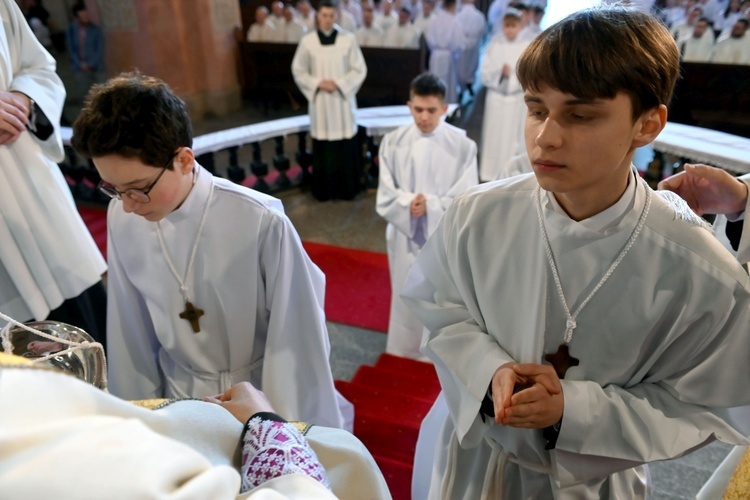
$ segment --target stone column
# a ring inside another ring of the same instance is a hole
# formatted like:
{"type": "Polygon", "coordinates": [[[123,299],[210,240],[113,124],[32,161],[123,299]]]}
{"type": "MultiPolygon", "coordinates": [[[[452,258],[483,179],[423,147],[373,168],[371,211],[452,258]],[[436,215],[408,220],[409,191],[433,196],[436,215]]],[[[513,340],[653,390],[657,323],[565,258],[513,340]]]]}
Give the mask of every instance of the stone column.
{"type": "Polygon", "coordinates": [[[193,119],[200,119],[209,114],[222,115],[240,107],[241,101],[238,73],[238,49],[235,37],[235,28],[241,26],[239,1],[233,0],[86,0],[94,21],[101,25],[105,33],[107,73],[112,76],[124,71],[136,70],[163,79],[188,105],[193,119]]]}

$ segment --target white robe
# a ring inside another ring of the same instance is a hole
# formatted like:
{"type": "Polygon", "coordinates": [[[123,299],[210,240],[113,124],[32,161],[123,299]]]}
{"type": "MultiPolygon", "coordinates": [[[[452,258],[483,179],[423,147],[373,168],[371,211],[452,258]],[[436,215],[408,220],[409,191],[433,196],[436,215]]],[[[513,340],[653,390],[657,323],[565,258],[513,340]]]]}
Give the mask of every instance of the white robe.
{"type": "Polygon", "coordinates": [[[428,29],[431,23],[435,19],[435,15],[434,11],[427,17],[424,16],[423,12],[420,11],[419,15],[417,15],[413,23],[416,28],[420,30],[420,32],[426,35],[428,29]]]}
{"type": "Polygon", "coordinates": [[[106,270],[106,264],[77,210],[68,186],[57,164],[64,159],[59,123],[65,96],[63,84],[55,72],[55,61],[37,40],[14,1],[0,0],[0,89],[7,91],[20,91],[34,100],[56,128],[48,140],[42,141],[27,130],[23,132],[13,144],[0,146],[0,310],[20,321],[35,319],[43,320],[66,299],[74,298],[99,281],[106,270]]]}
{"type": "Polygon", "coordinates": [[[250,498],[254,500],[360,498],[390,498],[386,484],[373,458],[360,441],[349,432],[314,425],[305,437],[326,471],[333,493],[307,475],[297,474],[278,477],[244,494],[240,494],[240,460],[238,447],[243,426],[233,415],[217,405],[191,400],[174,402],[158,410],[150,410],[119,399],[69,375],[41,369],[3,367],[0,358],[0,399],[4,402],[0,416],[0,490],[4,499],[129,499],[144,498],[219,499],[250,498]]]}
{"type": "Polygon", "coordinates": [[[384,31],[377,25],[374,24],[369,27],[361,26],[356,30],[355,34],[358,44],[362,47],[375,47],[382,48],[384,43],[384,31]]]}
{"type": "Polygon", "coordinates": [[[379,12],[374,14],[374,23],[378,25],[386,32],[391,28],[398,25],[398,16],[395,11],[392,10],[388,15],[379,12]]]}
{"type": "MultiPolygon", "coordinates": [[[[496,369],[507,362],[540,363],[545,352],[554,352],[563,339],[565,316],[546,258],[534,201],[536,178],[531,174],[483,185],[456,198],[413,265],[402,295],[430,332],[422,351],[434,361],[450,415],[441,422],[424,422],[421,432],[433,437],[431,445],[417,450],[415,471],[424,470],[424,459],[434,463],[433,487],[439,492],[447,460],[454,460],[447,473],[455,482],[451,499],[476,498],[485,487],[501,489],[508,498],[645,498],[647,475],[641,464],[681,456],[716,438],[727,443],[748,444],[750,394],[748,357],[750,353],[750,288],[746,272],[707,230],[686,220],[692,214],[684,203],[678,210],[654,193],[643,229],[624,260],[579,315],[569,351],[581,362],[563,378],[564,412],[555,450],[545,451],[541,429],[508,428],[481,419],[478,411],[496,369]]],[[[542,192],[543,216],[568,305],[573,311],[584,300],[628,240],[641,214],[648,187],[632,178],[628,190],[616,204],[594,217],[578,223],[571,220],[548,193],[542,192]]],[[[487,498],[501,498],[499,490],[487,498]]]]}
{"type": "Polygon", "coordinates": [[[465,39],[465,44],[464,49],[459,58],[457,67],[458,81],[461,86],[473,84],[475,80],[475,76],[479,63],[479,57],[480,45],[487,31],[487,22],[483,13],[476,8],[473,4],[463,4],[460,10],[456,16],[463,28],[465,39]]]}
{"type": "Polygon", "coordinates": [[[720,41],[716,44],[711,62],[723,64],[729,64],[750,65],[750,36],[746,35],[741,38],[728,38],[720,41]]]}
{"type": "Polygon", "coordinates": [[[376,211],[388,221],[386,232],[392,295],[386,352],[404,357],[421,358],[419,350],[423,329],[421,322],[412,314],[400,298],[399,294],[408,271],[427,238],[435,229],[441,216],[453,198],[468,188],[477,184],[476,143],[466,137],[466,132],[443,122],[430,134],[423,134],[415,124],[401,127],[388,134],[382,139],[379,156],[380,164],[376,211]],[[420,193],[425,196],[427,213],[418,219],[410,215],[410,206],[415,196],[420,193]]]}
{"type": "Polygon", "coordinates": [[[367,69],[362,53],[353,33],[339,30],[334,45],[321,45],[317,31],[307,33],[300,42],[294,56],[291,69],[295,82],[308,101],[308,109],[311,121],[310,132],[313,138],[319,140],[334,141],[351,138],[357,133],[356,112],[356,94],[366,77],[367,69]],[[325,79],[335,80],[338,90],[331,93],[318,89],[318,84],[325,79]]]}
{"type": "Polygon", "coordinates": [[[284,42],[297,44],[301,39],[307,31],[306,26],[297,19],[292,19],[282,25],[284,29],[284,42]]]}
{"type": "Polygon", "coordinates": [[[278,40],[280,32],[277,27],[270,18],[267,18],[263,24],[253,23],[250,27],[247,34],[247,42],[263,42],[270,43],[278,40]]]}
{"type": "Polygon", "coordinates": [[[385,33],[384,42],[384,46],[388,48],[413,49],[419,49],[420,43],[420,38],[421,34],[419,30],[410,24],[408,22],[407,24],[394,26],[385,33]]]}
{"type": "Polygon", "coordinates": [[[516,174],[507,170],[510,161],[513,157],[525,152],[524,139],[524,128],[526,108],[523,98],[523,91],[515,71],[516,63],[530,42],[517,38],[513,41],[509,41],[500,33],[493,38],[488,47],[483,60],[480,75],[483,84],[487,89],[483,119],[480,160],[480,180],[485,181],[497,180],[516,174]],[[502,67],[507,63],[511,69],[510,76],[501,80],[502,67]]]}
{"type": "Polygon", "coordinates": [[[714,34],[708,28],[700,38],[690,37],[685,40],[679,45],[681,60],[685,62],[707,63],[712,59],[714,48],[714,34]]]}
{"type": "Polygon", "coordinates": [[[108,277],[108,320],[109,380],[111,392],[125,399],[199,397],[219,394],[238,382],[249,381],[264,391],[276,409],[288,418],[341,428],[351,416],[351,405],[335,391],[329,363],[330,348],[323,308],[325,277],[308,257],[279,200],[213,176],[199,166],[197,182],[182,205],[160,222],[168,251],[178,273],[183,278],[196,236],[197,228],[210,191],[214,191],[192,269],[187,279],[189,301],[206,313],[199,320],[200,332],[194,334],[189,322],[177,316],[186,307],[176,278],[172,275],[157,236],[156,224],[136,215],[123,212],[121,201],[111,201],[108,216],[108,246],[110,270],[108,277]]]}
{"type": "Polygon", "coordinates": [[[443,80],[446,85],[446,93],[444,101],[449,104],[457,102],[457,91],[458,79],[456,66],[458,58],[465,46],[465,36],[461,25],[455,14],[442,11],[435,16],[425,35],[425,40],[430,51],[429,70],[443,80]]]}

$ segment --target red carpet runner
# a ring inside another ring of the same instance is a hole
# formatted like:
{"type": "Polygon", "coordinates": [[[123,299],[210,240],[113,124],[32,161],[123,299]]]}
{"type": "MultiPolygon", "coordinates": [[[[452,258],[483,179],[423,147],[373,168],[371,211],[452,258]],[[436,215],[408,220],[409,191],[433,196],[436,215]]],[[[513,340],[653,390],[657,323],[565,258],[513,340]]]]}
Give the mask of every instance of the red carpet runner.
{"type": "Polygon", "coordinates": [[[355,408],[354,434],[361,440],[373,455],[385,477],[394,500],[409,500],[411,496],[411,483],[414,453],[420,424],[441,389],[434,369],[431,364],[386,354],[382,354],[374,366],[361,365],[351,382],[336,380],[336,386],[345,398],[353,403],[355,408]]]}

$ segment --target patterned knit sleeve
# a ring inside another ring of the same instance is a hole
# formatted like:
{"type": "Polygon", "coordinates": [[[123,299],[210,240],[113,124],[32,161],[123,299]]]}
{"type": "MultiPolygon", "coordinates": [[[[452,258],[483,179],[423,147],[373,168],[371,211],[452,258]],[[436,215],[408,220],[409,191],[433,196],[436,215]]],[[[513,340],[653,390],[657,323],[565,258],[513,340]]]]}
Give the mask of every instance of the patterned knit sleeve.
{"type": "Polygon", "coordinates": [[[241,492],[243,493],[257,487],[263,483],[279,476],[300,473],[305,474],[320,482],[330,490],[331,488],[325,470],[307,441],[294,426],[288,423],[254,416],[247,422],[244,437],[241,474],[242,478],[241,492]]]}

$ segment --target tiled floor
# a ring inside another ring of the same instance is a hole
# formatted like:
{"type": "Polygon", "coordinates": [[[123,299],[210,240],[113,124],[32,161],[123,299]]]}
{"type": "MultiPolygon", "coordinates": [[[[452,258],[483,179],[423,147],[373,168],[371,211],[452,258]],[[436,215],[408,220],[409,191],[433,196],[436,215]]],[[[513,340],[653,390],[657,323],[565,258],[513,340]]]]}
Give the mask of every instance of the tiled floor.
{"type": "MultiPolygon", "coordinates": [[[[385,223],[375,212],[375,190],[371,189],[361,194],[353,201],[331,201],[323,203],[316,202],[307,191],[297,188],[277,194],[282,200],[288,215],[304,240],[381,252],[385,252],[385,223]]],[[[731,448],[725,445],[713,444],[684,458],[652,464],[651,471],[654,487],[654,499],[663,500],[686,499],[693,498],[701,486],[731,448]]],[[[331,363],[335,379],[349,380],[361,363],[372,364],[385,347],[385,334],[331,323],[329,327],[332,347],[331,363]]],[[[194,123],[196,135],[290,115],[293,111],[283,108],[274,111],[268,116],[263,116],[257,108],[249,105],[229,116],[209,119],[194,123]]],[[[469,137],[478,142],[481,128],[481,118],[483,106],[483,95],[480,91],[476,101],[468,107],[466,117],[459,125],[467,130],[469,137]]],[[[241,148],[240,153],[240,164],[248,165],[250,158],[249,148],[241,148]]],[[[297,139],[287,141],[288,154],[292,159],[297,139]]],[[[271,140],[264,143],[264,158],[271,158],[271,140]]],[[[218,172],[226,168],[226,159],[218,155],[217,160],[218,172]]],[[[66,106],[66,115],[72,120],[76,112],[76,106],[66,106]]],[[[64,61],[59,72],[66,79],[64,61]]]]}

